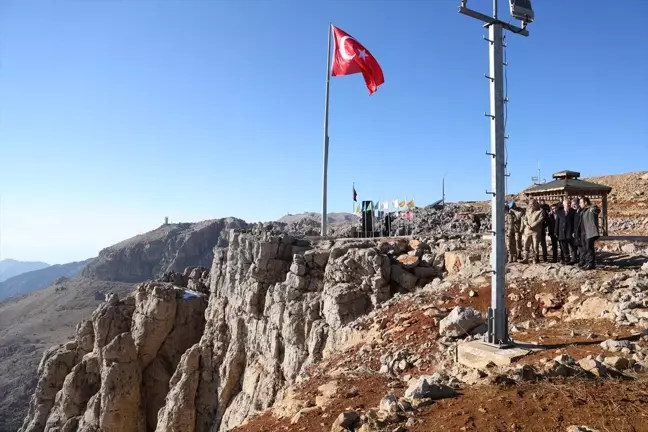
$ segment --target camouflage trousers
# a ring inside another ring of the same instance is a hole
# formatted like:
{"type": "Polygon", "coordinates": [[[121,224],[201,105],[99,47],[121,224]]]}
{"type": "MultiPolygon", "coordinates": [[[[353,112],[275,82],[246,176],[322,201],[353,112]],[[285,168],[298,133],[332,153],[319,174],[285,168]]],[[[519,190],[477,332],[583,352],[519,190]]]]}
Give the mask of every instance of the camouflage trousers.
{"type": "Polygon", "coordinates": [[[508,252],[507,257],[508,262],[516,262],[520,258],[518,250],[516,234],[515,232],[507,232],[507,248],[508,252]]]}
{"type": "Polygon", "coordinates": [[[540,246],[541,238],[541,233],[531,232],[533,233],[525,233],[524,238],[524,261],[527,262],[531,260],[535,263],[537,263],[539,259],[540,246]]]}

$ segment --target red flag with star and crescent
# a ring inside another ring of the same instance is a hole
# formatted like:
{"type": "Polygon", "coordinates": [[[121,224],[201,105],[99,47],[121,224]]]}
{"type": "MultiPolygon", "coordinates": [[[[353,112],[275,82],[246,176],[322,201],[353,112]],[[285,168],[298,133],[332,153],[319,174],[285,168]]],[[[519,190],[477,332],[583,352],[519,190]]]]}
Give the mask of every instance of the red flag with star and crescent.
{"type": "Polygon", "coordinates": [[[380,85],[384,83],[384,76],[381,68],[374,56],[360,43],[346,32],[332,25],[333,34],[335,39],[335,46],[333,59],[332,76],[339,76],[362,73],[367,87],[370,94],[374,93],[380,85]]]}

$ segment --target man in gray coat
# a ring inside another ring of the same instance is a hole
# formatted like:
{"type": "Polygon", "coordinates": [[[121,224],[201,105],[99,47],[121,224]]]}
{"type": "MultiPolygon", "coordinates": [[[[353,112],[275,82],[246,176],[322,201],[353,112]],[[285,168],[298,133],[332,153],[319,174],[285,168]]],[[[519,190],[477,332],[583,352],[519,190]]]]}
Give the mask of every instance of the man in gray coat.
{"type": "Polygon", "coordinates": [[[580,266],[585,270],[590,270],[595,268],[595,249],[594,245],[596,240],[600,236],[599,229],[599,211],[598,207],[591,205],[590,199],[586,197],[581,197],[579,201],[579,205],[581,209],[580,217],[577,222],[576,230],[580,238],[581,248],[581,253],[580,266]]]}

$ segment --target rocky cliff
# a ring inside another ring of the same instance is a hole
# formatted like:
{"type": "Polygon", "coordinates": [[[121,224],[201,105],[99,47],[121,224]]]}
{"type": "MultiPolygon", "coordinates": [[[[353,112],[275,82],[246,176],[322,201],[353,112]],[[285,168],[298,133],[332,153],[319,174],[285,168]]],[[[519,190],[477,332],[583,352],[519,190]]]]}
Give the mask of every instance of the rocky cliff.
{"type": "Polygon", "coordinates": [[[354,241],[349,240],[310,242],[294,238],[269,225],[247,230],[233,230],[229,233],[228,247],[215,247],[209,278],[209,303],[199,292],[195,298],[187,298],[186,290],[171,283],[153,282],[141,285],[135,294],[123,300],[112,297],[95,311],[92,321],[80,324],[74,341],[46,352],[39,368],[39,382],[21,432],[60,431],[228,431],[283,397],[285,389],[305,375],[308,367],[344,345],[354,336],[352,321],[379,308],[396,293],[412,291],[416,286],[434,282],[442,275],[445,261],[451,257],[453,269],[468,268],[481,257],[441,252],[456,248],[459,240],[429,239],[425,241],[399,239],[354,241]]]}
{"type": "Polygon", "coordinates": [[[247,223],[242,220],[234,218],[225,218],[194,223],[184,223],[164,225],[155,230],[132,238],[102,250],[97,259],[85,268],[82,275],[87,278],[103,280],[129,282],[139,282],[160,277],[163,273],[171,271],[181,271],[188,266],[209,266],[212,260],[214,245],[227,246],[227,230],[247,228],[247,223]]]}
{"type": "Polygon", "coordinates": [[[156,427],[158,410],[163,406],[170,379],[185,351],[200,339],[204,326],[204,312],[208,303],[204,295],[175,287],[169,283],[154,282],[140,285],[133,295],[121,300],[114,294],[92,314],[92,319],[78,324],[74,341],[46,350],[38,369],[39,380],[26,418],[20,431],[109,431],[150,430],[156,427]]]}

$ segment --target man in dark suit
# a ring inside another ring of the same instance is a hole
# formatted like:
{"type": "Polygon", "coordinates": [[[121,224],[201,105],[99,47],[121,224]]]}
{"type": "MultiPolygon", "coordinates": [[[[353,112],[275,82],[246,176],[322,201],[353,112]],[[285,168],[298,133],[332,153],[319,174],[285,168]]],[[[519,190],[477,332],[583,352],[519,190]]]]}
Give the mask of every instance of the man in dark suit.
{"type": "Polygon", "coordinates": [[[572,208],[574,211],[574,218],[572,238],[571,242],[576,252],[576,256],[575,260],[572,258],[576,263],[581,264],[581,238],[578,229],[580,226],[580,219],[582,210],[579,206],[579,198],[573,198],[571,204],[572,208]]]}
{"type": "Polygon", "coordinates": [[[577,230],[581,239],[581,265],[584,270],[591,270],[595,268],[595,241],[600,236],[598,222],[600,212],[597,206],[592,206],[589,198],[585,197],[581,197],[579,201],[579,205],[582,210],[580,215],[579,224],[577,230]]]}
{"type": "Polygon", "coordinates": [[[562,208],[557,212],[556,216],[557,236],[560,244],[561,254],[561,262],[565,264],[577,264],[577,257],[576,248],[573,242],[574,222],[575,210],[571,207],[569,199],[565,199],[562,204],[562,208]]]}
{"type": "Polygon", "coordinates": [[[547,223],[548,233],[551,241],[552,253],[552,258],[551,262],[556,263],[558,260],[558,237],[557,222],[558,204],[551,204],[551,210],[548,216],[548,225],[547,223]]]}
{"type": "Polygon", "coordinates": [[[543,211],[543,224],[541,236],[540,241],[540,246],[542,251],[543,261],[547,263],[547,246],[546,241],[547,231],[549,227],[549,216],[551,212],[550,206],[546,203],[545,199],[540,201],[540,206],[543,211]]]}

